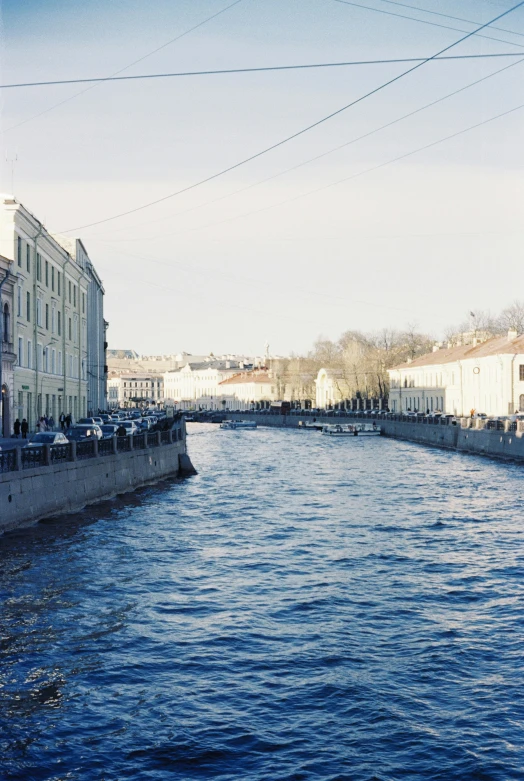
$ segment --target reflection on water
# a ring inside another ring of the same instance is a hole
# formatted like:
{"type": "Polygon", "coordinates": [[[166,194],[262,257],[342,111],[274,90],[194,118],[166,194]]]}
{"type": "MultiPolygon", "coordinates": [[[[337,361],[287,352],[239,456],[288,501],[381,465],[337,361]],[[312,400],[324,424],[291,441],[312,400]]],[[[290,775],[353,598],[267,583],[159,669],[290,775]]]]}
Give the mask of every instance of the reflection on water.
{"type": "Polygon", "coordinates": [[[521,468],[384,439],[330,439],[310,432],[267,430],[229,432],[198,424],[190,425],[189,451],[200,475],[185,481],[174,481],[0,539],[0,778],[30,781],[153,779],[299,779],[505,781],[524,778],[522,727],[523,575],[521,468]]]}

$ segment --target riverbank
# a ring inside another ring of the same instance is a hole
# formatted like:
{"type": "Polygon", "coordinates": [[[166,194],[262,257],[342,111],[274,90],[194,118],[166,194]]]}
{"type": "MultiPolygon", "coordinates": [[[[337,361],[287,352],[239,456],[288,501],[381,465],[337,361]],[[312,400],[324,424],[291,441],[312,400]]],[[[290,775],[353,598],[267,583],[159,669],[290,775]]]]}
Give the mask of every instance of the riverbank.
{"type": "Polygon", "coordinates": [[[40,520],[79,511],[87,505],[110,499],[119,494],[130,492],[168,477],[195,472],[186,452],[185,424],[179,420],[170,430],[108,440],[95,440],[52,447],[17,449],[2,452],[0,463],[0,533],[32,524],[40,520]]]}
{"type": "MultiPolygon", "coordinates": [[[[381,416],[367,416],[345,417],[315,416],[316,423],[328,425],[335,423],[349,423],[356,420],[361,421],[376,422],[383,436],[404,440],[428,446],[456,450],[461,452],[524,463],[524,431],[513,430],[507,425],[502,429],[485,429],[485,421],[466,418],[459,419],[455,425],[439,422],[430,422],[422,418],[409,420],[399,415],[391,415],[385,419],[381,416]]],[[[229,418],[236,419],[255,420],[259,426],[294,428],[300,428],[301,421],[313,421],[312,417],[251,414],[253,413],[228,413],[229,418]]],[[[309,430],[306,434],[314,433],[309,430]]]]}

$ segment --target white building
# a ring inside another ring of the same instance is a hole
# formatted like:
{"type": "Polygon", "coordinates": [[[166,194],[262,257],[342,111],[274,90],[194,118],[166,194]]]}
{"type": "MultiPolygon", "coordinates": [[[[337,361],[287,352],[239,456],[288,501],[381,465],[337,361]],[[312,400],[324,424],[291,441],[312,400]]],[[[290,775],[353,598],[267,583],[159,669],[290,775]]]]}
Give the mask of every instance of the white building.
{"type": "Polygon", "coordinates": [[[389,405],[390,411],[442,411],[461,416],[470,414],[472,410],[490,415],[505,415],[513,413],[517,410],[524,411],[524,336],[517,337],[517,331],[509,331],[507,336],[493,338],[478,344],[475,339],[469,344],[437,349],[429,354],[389,370],[390,386],[389,405]]]}
{"type": "Polygon", "coordinates": [[[321,368],[318,373],[315,383],[316,391],[316,407],[322,409],[341,402],[344,398],[337,373],[328,369],[321,368]]]}
{"type": "Polygon", "coordinates": [[[14,290],[16,278],[12,273],[13,262],[0,255],[0,406],[0,436],[11,436],[14,419],[13,414],[14,384],[14,366],[16,358],[14,350],[13,322],[14,290]]]}
{"type": "Polygon", "coordinates": [[[111,377],[108,381],[108,403],[110,408],[123,407],[123,408],[141,406],[146,404],[153,406],[162,406],[164,399],[164,381],[162,376],[156,375],[123,374],[117,377],[111,377]]]}
{"type": "Polygon", "coordinates": [[[245,368],[250,368],[242,362],[226,360],[210,360],[198,363],[188,363],[179,370],[164,373],[164,395],[166,400],[178,405],[180,409],[222,409],[222,399],[220,383],[232,376],[245,368]]]}
{"type": "Polygon", "coordinates": [[[238,373],[219,383],[219,402],[218,407],[226,407],[231,410],[246,410],[262,402],[269,402],[277,400],[275,381],[267,370],[261,369],[247,372],[238,373]]]}

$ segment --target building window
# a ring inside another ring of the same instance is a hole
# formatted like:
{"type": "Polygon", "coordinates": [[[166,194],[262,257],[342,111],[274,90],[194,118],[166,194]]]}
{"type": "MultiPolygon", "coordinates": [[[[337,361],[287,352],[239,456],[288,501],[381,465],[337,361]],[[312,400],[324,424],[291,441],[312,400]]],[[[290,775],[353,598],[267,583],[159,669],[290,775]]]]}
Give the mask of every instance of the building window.
{"type": "Polygon", "coordinates": [[[57,272],[57,293],[60,297],[61,293],[61,272],[57,272]]]}
{"type": "Polygon", "coordinates": [[[58,351],[58,358],[57,373],[60,374],[62,373],[62,352],[60,351],[58,351]]]}
{"type": "Polygon", "coordinates": [[[70,317],[68,322],[69,334],[69,339],[71,342],[72,338],[72,320],[70,317]]]}
{"type": "Polygon", "coordinates": [[[45,327],[48,331],[49,329],[49,306],[46,302],[45,309],[45,327]]]}
{"type": "Polygon", "coordinates": [[[519,367],[519,377],[520,381],[524,381],[524,365],[521,364],[519,367]]]}
{"type": "Polygon", "coordinates": [[[2,337],[3,341],[8,342],[10,341],[10,312],[8,304],[6,303],[3,310],[3,330],[2,337]]]}
{"type": "Polygon", "coordinates": [[[28,291],[26,294],[26,318],[29,323],[31,320],[31,299],[30,294],[28,291]]]}
{"type": "Polygon", "coordinates": [[[51,332],[54,334],[56,330],[56,306],[55,302],[52,303],[51,324],[51,332]]]}
{"type": "Polygon", "coordinates": [[[17,263],[20,268],[22,265],[22,239],[18,235],[17,240],[17,263]]]}
{"type": "Polygon", "coordinates": [[[19,366],[23,366],[23,337],[18,337],[18,364],[19,366]]]}
{"type": "Polygon", "coordinates": [[[72,292],[71,294],[72,289],[72,285],[70,280],[68,284],[69,294],[69,303],[71,303],[72,297],[72,292]]]}
{"type": "Polygon", "coordinates": [[[20,317],[22,312],[22,289],[20,285],[17,288],[17,316],[20,317]]]}
{"type": "Polygon", "coordinates": [[[37,297],[36,308],[37,325],[40,326],[42,325],[42,301],[39,297],[38,299],[37,297]]]}
{"type": "Polygon", "coordinates": [[[27,342],[27,368],[33,368],[32,344],[31,340],[30,339],[27,342]]]}
{"type": "Polygon", "coordinates": [[[57,316],[57,330],[59,337],[61,334],[61,313],[62,312],[58,311],[57,316]]]}
{"type": "Polygon", "coordinates": [[[47,260],[45,262],[45,283],[46,287],[49,287],[49,264],[47,260]]]}
{"type": "Polygon", "coordinates": [[[51,268],[51,288],[53,292],[55,289],[55,269],[53,265],[51,268]]]}
{"type": "Polygon", "coordinates": [[[74,314],[74,327],[73,331],[74,343],[77,344],[78,342],[78,315],[74,314]]]}
{"type": "Polygon", "coordinates": [[[85,314],[85,295],[86,294],[82,293],[82,313],[85,314]]]}
{"type": "Polygon", "coordinates": [[[76,296],[77,290],[76,285],[73,285],[73,304],[76,308],[76,296]]]}
{"type": "Polygon", "coordinates": [[[36,269],[37,281],[41,281],[41,256],[38,252],[36,258],[36,269]]]}
{"type": "Polygon", "coordinates": [[[27,244],[26,247],[26,264],[27,272],[30,272],[31,268],[30,257],[30,252],[31,252],[29,244],[27,244]]]}

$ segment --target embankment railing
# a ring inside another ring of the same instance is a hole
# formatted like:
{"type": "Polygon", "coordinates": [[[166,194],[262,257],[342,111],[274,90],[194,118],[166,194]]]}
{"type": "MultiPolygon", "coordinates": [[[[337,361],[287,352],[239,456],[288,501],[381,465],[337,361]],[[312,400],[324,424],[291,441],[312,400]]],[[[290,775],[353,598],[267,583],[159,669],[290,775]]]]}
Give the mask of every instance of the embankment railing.
{"type": "Polygon", "coordinates": [[[48,466],[81,460],[164,446],[184,440],[184,421],[178,421],[170,429],[158,431],[99,440],[92,439],[76,442],[71,440],[70,444],[17,447],[13,449],[0,451],[0,474],[48,466]]]}

